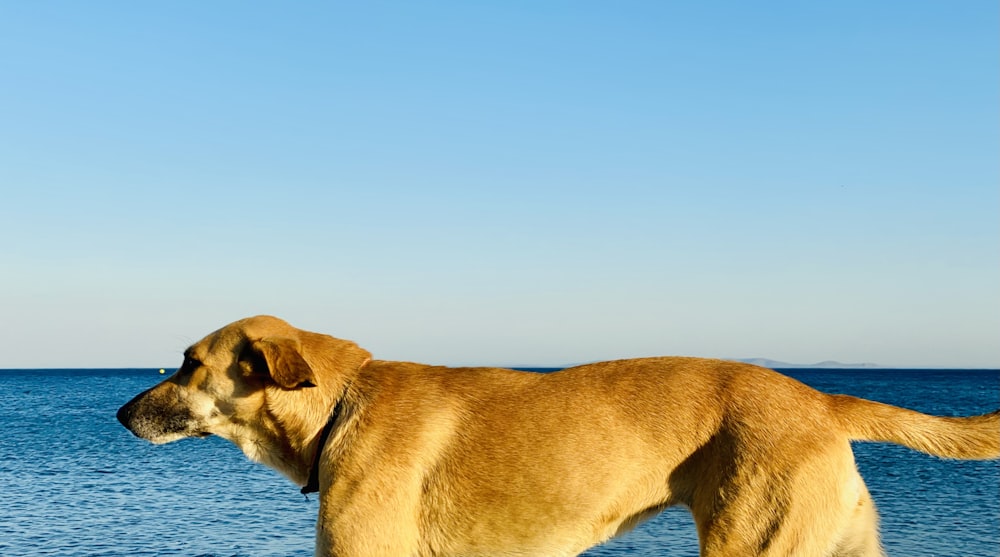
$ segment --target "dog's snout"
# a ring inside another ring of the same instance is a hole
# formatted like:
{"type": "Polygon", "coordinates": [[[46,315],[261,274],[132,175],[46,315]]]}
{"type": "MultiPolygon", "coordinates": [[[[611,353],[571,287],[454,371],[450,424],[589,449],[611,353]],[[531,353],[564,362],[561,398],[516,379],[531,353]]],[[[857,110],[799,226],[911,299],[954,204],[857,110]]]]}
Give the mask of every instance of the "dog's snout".
{"type": "Polygon", "coordinates": [[[162,383],[138,395],[120,408],[116,414],[117,420],[127,429],[136,436],[157,444],[166,443],[187,437],[209,435],[204,422],[193,413],[191,407],[178,397],[173,385],[162,383]]]}
{"type": "Polygon", "coordinates": [[[148,419],[146,419],[149,413],[149,396],[153,388],[137,395],[119,408],[116,414],[117,420],[134,435],[141,438],[147,438],[145,429],[148,429],[148,419]]]}

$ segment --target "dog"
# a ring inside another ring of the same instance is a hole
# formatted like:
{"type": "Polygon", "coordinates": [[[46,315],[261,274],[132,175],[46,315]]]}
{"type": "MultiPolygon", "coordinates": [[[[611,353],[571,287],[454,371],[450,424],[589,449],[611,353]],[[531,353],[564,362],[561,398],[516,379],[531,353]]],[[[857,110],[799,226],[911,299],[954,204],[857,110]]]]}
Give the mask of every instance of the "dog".
{"type": "Polygon", "coordinates": [[[621,360],[585,365],[545,374],[490,368],[456,368],[377,360],[353,342],[298,329],[275,317],[257,316],[230,323],[188,348],[179,371],[121,407],[116,416],[135,435],[157,444],[214,434],[230,440],[251,459],[271,466],[319,497],[315,555],[343,557],[416,556],[572,556],[628,530],[670,505],[685,505],[693,514],[703,556],[882,556],[875,506],[855,465],[850,440],[892,442],[947,459],[994,459],[1000,457],[1000,410],[976,417],[937,417],[849,396],[824,394],[769,369],[729,361],[674,357],[621,360]]]}

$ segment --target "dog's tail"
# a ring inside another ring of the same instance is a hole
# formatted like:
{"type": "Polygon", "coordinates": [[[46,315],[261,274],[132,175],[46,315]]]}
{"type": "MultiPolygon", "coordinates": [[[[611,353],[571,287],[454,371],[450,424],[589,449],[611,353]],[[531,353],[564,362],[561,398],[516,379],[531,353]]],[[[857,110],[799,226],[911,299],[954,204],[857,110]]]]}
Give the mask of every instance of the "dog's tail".
{"type": "Polygon", "coordinates": [[[846,395],[834,395],[833,400],[833,410],[851,440],[891,442],[939,457],[957,459],[1000,459],[1000,410],[983,415],[968,417],[939,417],[846,395]]]}

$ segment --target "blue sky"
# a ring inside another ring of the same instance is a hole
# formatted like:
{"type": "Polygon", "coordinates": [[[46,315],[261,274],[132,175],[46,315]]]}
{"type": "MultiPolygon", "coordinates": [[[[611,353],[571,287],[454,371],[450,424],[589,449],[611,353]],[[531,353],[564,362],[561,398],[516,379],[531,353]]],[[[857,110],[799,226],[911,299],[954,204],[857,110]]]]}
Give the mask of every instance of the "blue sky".
{"type": "Polygon", "coordinates": [[[633,356],[674,354],[812,362],[828,359],[898,366],[1000,367],[1000,73],[996,1],[960,2],[296,2],[7,2],[0,7],[0,367],[171,367],[188,344],[231,320],[259,313],[276,314],[302,327],[356,340],[380,357],[448,364],[549,365],[633,356]]]}

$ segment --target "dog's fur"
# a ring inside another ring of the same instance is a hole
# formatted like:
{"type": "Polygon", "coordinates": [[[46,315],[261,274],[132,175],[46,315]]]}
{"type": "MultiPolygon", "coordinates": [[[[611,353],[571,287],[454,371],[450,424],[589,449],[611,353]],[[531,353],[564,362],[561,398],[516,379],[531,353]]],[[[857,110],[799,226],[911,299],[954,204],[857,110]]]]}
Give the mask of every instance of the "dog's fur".
{"type": "Polygon", "coordinates": [[[682,503],[694,514],[703,556],[881,556],[875,507],[855,466],[850,440],[889,441],[945,458],[987,459],[1000,457],[1000,411],[968,419],[936,417],[848,396],[823,394],[771,370],[734,362],[687,358],[650,358],[590,364],[548,374],[484,368],[452,368],[376,360],[352,342],[297,329],[274,317],[258,316],[229,324],[190,347],[178,372],[124,405],[118,419],[138,436],[157,444],[211,433],[233,441],[250,458],[276,468],[298,484],[306,483],[319,444],[319,435],[335,406],[337,419],[319,458],[320,503],[316,555],[346,557],[409,556],[571,556],[620,533],[669,506],[682,503]]]}

